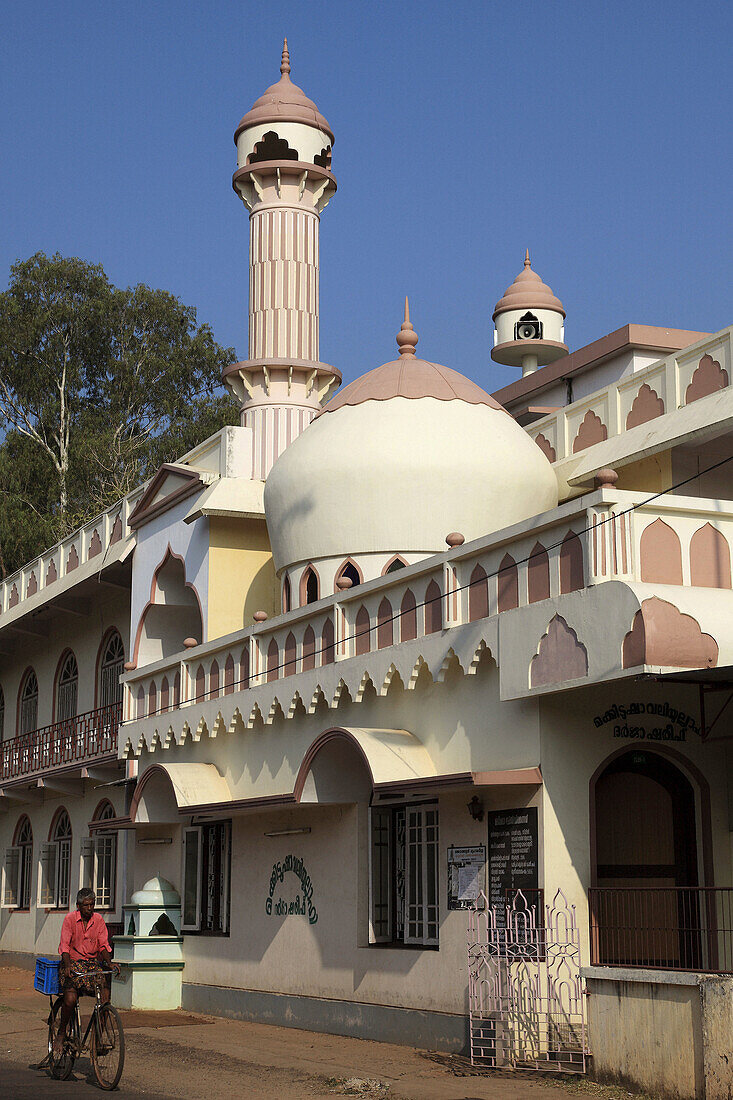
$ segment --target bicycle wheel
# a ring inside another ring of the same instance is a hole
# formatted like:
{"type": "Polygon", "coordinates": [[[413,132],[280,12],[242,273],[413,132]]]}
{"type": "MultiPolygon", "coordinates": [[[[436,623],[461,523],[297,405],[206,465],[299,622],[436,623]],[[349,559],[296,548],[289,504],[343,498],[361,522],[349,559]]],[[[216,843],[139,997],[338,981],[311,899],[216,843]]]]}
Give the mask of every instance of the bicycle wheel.
{"type": "MultiPolygon", "coordinates": [[[[69,1042],[65,1042],[62,1057],[57,1059],[53,1057],[53,1047],[60,1025],[61,1010],[63,1003],[63,998],[59,997],[54,1003],[48,1018],[48,1044],[49,1066],[51,1074],[55,1079],[66,1080],[70,1077],[73,1070],[75,1056],[73,1048],[69,1042]]],[[[73,1016],[68,1026],[73,1028],[73,1016]]]]}
{"type": "Polygon", "coordinates": [[[100,1087],[105,1090],[113,1090],[119,1082],[123,1070],[125,1048],[123,1031],[119,1013],[110,1003],[100,1006],[92,1032],[92,1038],[90,1054],[95,1077],[100,1087]]]}

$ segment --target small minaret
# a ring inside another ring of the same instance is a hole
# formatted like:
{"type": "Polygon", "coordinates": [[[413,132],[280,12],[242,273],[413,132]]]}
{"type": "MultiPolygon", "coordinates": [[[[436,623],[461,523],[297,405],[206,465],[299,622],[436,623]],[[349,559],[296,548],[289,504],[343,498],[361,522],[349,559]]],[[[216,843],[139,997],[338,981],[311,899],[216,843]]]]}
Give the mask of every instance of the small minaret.
{"type": "Polygon", "coordinates": [[[225,369],[224,379],[241,403],[241,424],[253,430],[253,478],[264,480],[279,455],[311,421],[341,379],[338,370],[319,361],[319,216],[336,190],[336,181],[330,170],[333,133],[315,105],[290,78],[290,59],[286,38],[283,48],[279,81],[268,88],[239,123],[235,133],[238,167],[233,176],[233,187],[250,212],[249,283],[249,358],[225,369]]]}
{"type": "Polygon", "coordinates": [[[553,292],[532,269],[529,253],[527,249],[523,269],[496,305],[493,318],[495,324],[494,345],[491,355],[496,362],[521,367],[523,376],[533,373],[538,367],[552,362],[569,353],[564,340],[564,323],[565,313],[562,303],[553,292]]]}

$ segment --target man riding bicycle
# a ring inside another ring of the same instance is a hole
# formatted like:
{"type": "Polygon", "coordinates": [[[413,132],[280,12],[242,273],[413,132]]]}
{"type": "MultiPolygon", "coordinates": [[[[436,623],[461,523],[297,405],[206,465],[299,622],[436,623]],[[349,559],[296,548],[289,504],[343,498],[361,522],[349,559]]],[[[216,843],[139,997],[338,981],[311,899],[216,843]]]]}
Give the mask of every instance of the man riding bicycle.
{"type": "MultiPolygon", "coordinates": [[[[68,1022],[74,1011],[79,994],[95,995],[97,981],[92,977],[99,972],[100,961],[106,963],[117,975],[121,969],[112,960],[107,927],[101,915],[94,912],[95,896],[91,889],[83,888],[76,894],[77,911],[68,913],[63,922],[58,950],[62,957],[60,972],[63,996],[59,1030],[54,1041],[53,1052],[55,1058],[61,1058],[68,1022]]],[[[107,1003],[111,996],[106,980],[100,991],[102,1004],[107,1003]]]]}

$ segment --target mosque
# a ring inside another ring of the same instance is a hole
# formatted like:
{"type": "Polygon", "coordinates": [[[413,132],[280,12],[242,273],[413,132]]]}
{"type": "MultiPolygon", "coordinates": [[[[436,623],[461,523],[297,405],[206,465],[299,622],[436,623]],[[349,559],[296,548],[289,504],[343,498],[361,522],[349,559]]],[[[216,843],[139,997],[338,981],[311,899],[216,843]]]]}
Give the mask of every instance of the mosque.
{"type": "Polygon", "coordinates": [[[570,352],[562,302],[532,267],[530,255],[495,307],[493,360],[517,368],[517,378],[492,396],[451,366],[423,359],[407,302],[396,336],[397,356],[347,385],[319,353],[320,217],[335,194],[332,129],[318,108],[293,81],[286,42],[278,79],[236,126],[235,192],[249,212],[249,358],[228,367],[223,378],[241,405],[241,424],[220,431],[0,584],[0,960],[56,952],[61,922],[80,885],[90,884],[116,937],[118,1003],[205,1012],[491,1056],[501,1047],[514,1064],[593,1057],[597,1072],[713,1098],[713,1076],[726,1073],[715,1043],[713,982],[730,991],[733,962],[732,900],[733,760],[728,703],[733,695],[731,326],[714,334],[630,324],[570,352]],[[506,967],[495,985],[476,969],[466,931],[506,967]],[[517,978],[505,953],[519,925],[524,974],[517,978]],[[658,1028],[658,1054],[640,1056],[633,1037],[658,1028]],[[515,1017],[529,1004],[534,1025],[519,1039],[515,1017]],[[559,950],[567,992],[550,965],[559,950]]]}

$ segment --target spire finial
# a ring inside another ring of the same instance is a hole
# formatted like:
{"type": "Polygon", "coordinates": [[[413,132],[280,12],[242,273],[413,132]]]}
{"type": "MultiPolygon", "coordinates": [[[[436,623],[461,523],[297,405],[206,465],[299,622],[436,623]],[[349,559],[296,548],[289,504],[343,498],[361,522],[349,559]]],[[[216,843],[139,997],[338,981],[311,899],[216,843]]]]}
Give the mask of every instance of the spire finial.
{"type": "Polygon", "coordinates": [[[524,264],[525,268],[530,267],[531,267],[530,255],[529,254],[529,250],[527,247],[525,255],[524,264]]]}
{"type": "Polygon", "coordinates": [[[284,38],[283,50],[282,51],[280,71],[282,75],[289,75],[291,70],[290,63],[290,59],[288,47],[287,38],[284,38]]]}
{"type": "Polygon", "coordinates": [[[400,331],[397,335],[396,339],[401,356],[415,356],[415,348],[418,342],[418,336],[410,322],[409,313],[409,300],[407,295],[405,299],[404,318],[400,331]]]}

